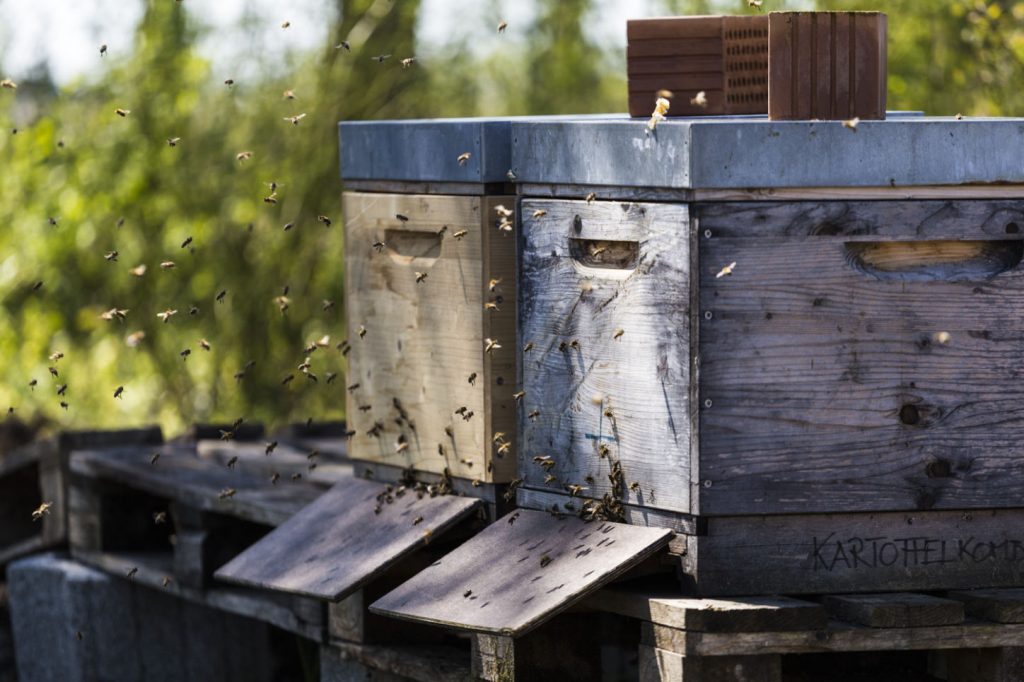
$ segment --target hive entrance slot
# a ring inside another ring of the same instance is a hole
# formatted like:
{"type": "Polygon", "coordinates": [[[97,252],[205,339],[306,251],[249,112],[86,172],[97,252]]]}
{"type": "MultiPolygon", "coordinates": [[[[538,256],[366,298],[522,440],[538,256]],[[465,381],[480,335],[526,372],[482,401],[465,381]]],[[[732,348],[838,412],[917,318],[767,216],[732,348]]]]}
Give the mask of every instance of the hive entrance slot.
{"type": "Polygon", "coordinates": [[[880,280],[901,281],[977,281],[991,278],[1016,267],[1024,255],[1024,242],[1017,240],[937,240],[924,241],[847,242],[844,246],[846,260],[855,270],[880,280]]]}
{"type": "Polygon", "coordinates": [[[385,241],[389,255],[393,260],[402,264],[409,264],[430,265],[440,256],[442,238],[434,231],[415,231],[395,229],[386,230],[385,241]]]}
{"type": "Polygon", "coordinates": [[[617,241],[570,238],[570,250],[572,257],[579,265],[590,268],[595,268],[621,270],[630,270],[635,269],[638,259],[639,243],[635,241],[617,241]]]}

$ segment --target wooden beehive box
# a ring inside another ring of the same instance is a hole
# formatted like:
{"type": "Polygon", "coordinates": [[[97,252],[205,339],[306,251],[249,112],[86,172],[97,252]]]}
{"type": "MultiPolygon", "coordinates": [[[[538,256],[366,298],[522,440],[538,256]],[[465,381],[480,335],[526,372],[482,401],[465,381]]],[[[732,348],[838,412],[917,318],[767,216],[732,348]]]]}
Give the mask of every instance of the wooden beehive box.
{"type": "Polygon", "coordinates": [[[702,16],[641,19],[627,21],[627,62],[630,115],[636,117],[651,116],[659,91],[668,90],[674,94],[668,116],[678,116],[767,113],[768,106],[768,16],[702,16]],[[700,91],[705,93],[706,105],[702,106],[691,101],[700,91]]]}
{"type": "Polygon", "coordinates": [[[769,67],[768,114],[772,120],[826,119],[839,120],[857,119],[885,119],[887,91],[887,16],[878,12],[771,12],[769,16],[769,67]]]}
{"type": "Polygon", "coordinates": [[[1016,298],[1024,285],[1024,171],[1011,165],[1023,141],[1011,132],[1021,120],[959,121],[910,117],[868,124],[855,134],[837,123],[778,123],[755,119],[709,122],[665,122],[647,145],[643,123],[543,124],[513,127],[518,140],[544,139],[547,148],[515,151],[514,166],[521,183],[520,341],[523,346],[520,451],[521,505],[625,518],[641,525],[669,525],[685,538],[676,548],[693,588],[704,594],[730,594],[960,588],[1019,584],[1024,577],[1024,461],[1019,456],[1024,424],[1016,415],[1022,392],[1014,350],[1024,339],[1016,298]],[[657,163],[659,153],[684,138],[690,146],[670,163],[657,163]],[[562,184],[578,159],[590,184],[562,184]],[[574,151],[586,148],[586,159],[616,158],[602,171],[574,151]],[[814,153],[822,143],[831,150],[825,158],[814,153]],[[957,152],[972,162],[948,163],[957,152]]]}
{"type": "Polygon", "coordinates": [[[353,459],[420,472],[444,474],[484,484],[510,482],[515,473],[515,251],[514,218],[496,211],[502,206],[511,211],[516,204],[506,185],[510,148],[508,120],[462,120],[341,123],[342,173],[347,186],[343,198],[346,239],[345,265],[348,339],[347,414],[351,432],[350,455],[353,459]]]}

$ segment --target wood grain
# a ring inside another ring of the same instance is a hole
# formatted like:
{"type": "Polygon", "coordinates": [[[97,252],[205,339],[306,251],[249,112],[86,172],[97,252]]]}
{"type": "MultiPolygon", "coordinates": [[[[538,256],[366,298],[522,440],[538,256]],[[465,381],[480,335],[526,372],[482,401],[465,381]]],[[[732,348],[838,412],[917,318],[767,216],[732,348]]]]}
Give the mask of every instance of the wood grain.
{"type": "MultiPolygon", "coordinates": [[[[320,648],[321,670],[328,672],[333,669],[331,661],[357,662],[372,670],[373,677],[364,678],[376,682],[396,682],[410,680],[418,682],[469,682],[474,679],[470,672],[468,657],[462,649],[450,646],[377,646],[346,642],[333,642],[320,648]]],[[[322,682],[350,682],[353,678],[347,676],[339,678],[322,678],[322,682]]]]}
{"type": "Polygon", "coordinates": [[[1022,211],[1021,202],[862,203],[702,205],[698,210],[700,241],[700,514],[717,514],[954,509],[1024,506],[1024,462],[1016,455],[1024,426],[1016,417],[1024,392],[1018,379],[1017,349],[1024,340],[1018,301],[1024,288],[1024,268],[1020,267],[1022,211]],[[992,240],[977,259],[966,251],[953,263],[935,245],[949,245],[946,240],[992,240]],[[868,262],[866,249],[902,253],[899,266],[868,262]],[[736,263],[729,276],[717,276],[730,263],[736,263]]]}
{"type": "Polygon", "coordinates": [[[612,490],[608,478],[613,461],[620,463],[625,480],[624,500],[637,506],[688,512],[690,496],[689,315],[689,218],[687,206],[598,202],[524,200],[520,286],[521,343],[533,347],[522,355],[523,397],[521,415],[520,474],[528,488],[565,491],[567,485],[583,486],[582,496],[599,498],[612,490]],[[639,262],[634,270],[587,267],[572,259],[570,240],[639,242],[639,262]],[[548,470],[533,459],[548,456],[555,462],[548,470]]]}
{"type": "Polygon", "coordinates": [[[437,473],[449,469],[453,475],[492,483],[514,478],[514,458],[493,456],[492,433],[500,431],[513,438],[514,408],[511,395],[515,374],[514,331],[515,308],[514,237],[497,231],[494,205],[514,206],[514,197],[472,197],[383,194],[345,192],[344,197],[346,232],[346,287],[350,293],[347,312],[350,345],[348,383],[360,385],[348,393],[348,419],[356,434],[350,443],[350,457],[437,473]],[[485,354],[485,339],[495,338],[501,347],[485,354]],[[484,310],[484,302],[500,300],[497,312],[484,310]],[[503,279],[492,293],[487,286],[492,276],[503,279]],[[387,244],[379,254],[372,245],[379,240],[387,244]],[[468,420],[454,412],[462,408],[473,416],[468,420]],[[376,422],[380,424],[379,437],[370,434],[376,422]],[[416,272],[427,275],[418,283],[416,272]],[[366,329],[362,339],[356,331],[366,329]]]}
{"type": "Polygon", "coordinates": [[[668,542],[671,532],[604,522],[585,523],[576,518],[557,518],[545,512],[522,510],[502,518],[431,566],[370,606],[372,612],[454,628],[518,637],[533,629],[663,548],[668,542]]]}
{"type": "Polygon", "coordinates": [[[981,589],[950,592],[945,596],[962,602],[967,615],[986,620],[1003,623],[1024,623],[1024,588],[1010,588],[1006,589],[981,589]]]}
{"type": "Polygon", "coordinates": [[[390,503],[378,503],[378,496],[388,494],[385,485],[353,478],[340,481],[313,503],[216,571],[215,577],[220,580],[336,601],[349,595],[412,552],[422,547],[473,512],[480,503],[475,499],[445,496],[419,498],[410,490],[390,503]]]}
{"type": "Polygon", "coordinates": [[[779,682],[782,678],[781,658],[777,655],[745,656],[685,657],[673,652],[641,644],[639,650],[639,682],[688,682],[692,680],[703,682],[743,682],[747,681],[768,682],[779,682]]]}
{"type": "Polygon", "coordinates": [[[909,593],[886,593],[882,594],[828,595],[823,598],[823,603],[831,616],[841,621],[878,628],[898,628],[952,625],[964,622],[964,607],[961,602],[923,594],[909,593]]]}

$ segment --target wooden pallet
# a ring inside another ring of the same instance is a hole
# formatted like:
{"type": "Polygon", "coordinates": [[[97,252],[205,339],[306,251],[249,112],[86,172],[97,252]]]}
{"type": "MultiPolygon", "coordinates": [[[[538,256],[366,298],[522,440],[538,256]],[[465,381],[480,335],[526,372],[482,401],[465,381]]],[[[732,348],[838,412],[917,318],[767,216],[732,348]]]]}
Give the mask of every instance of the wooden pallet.
{"type": "MultiPolygon", "coordinates": [[[[1024,590],[1009,589],[950,592],[940,596],[912,593],[828,596],[815,600],[774,597],[707,599],[681,597],[677,590],[656,590],[637,585],[607,588],[586,601],[586,607],[631,618],[640,625],[639,674],[640,681],[745,681],[770,682],[786,679],[815,679],[796,676],[828,662],[819,656],[873,652],[929,652],[916,657],[921,670],[908,670],[906,679],[929,679],[926,674],[939,674],[951,682],[1003,682],[1019,679],[1024,654],[1024,590]]],[[[835,659],[829,679],[842,680],[842,668],[835,659]]]]}
{"type": "Polygon", "coordinates": [[[326,615],[321,602],[291,595],[277,595],[215,584],[211,579],[215,569],[320,496],[323,486],[301,479],[294,481],[282,475],[275,485],[266,477],[236,466],[233,470],[213,459],[199,459],[194,444],[178,444],[154,448],[111,448],[78,452],[71,460],[70,519],[70,548],[74,558],[116,575],[168,591],[183,598],[229,612],[255,618],[318,642],[325,638],[326,615]],[[166,516],[157,523],[157,514],[166,516]]]}
{"type": "Polygon", "coordinates": [[[67,509],[68,461],[72,451],[86,447],[163,442],[159,426],[115,431],[65,431],[51,437],[38,439],[8,451],[0,452],[0,567],[19,557],[44,549],[58,547],[67,541],[67,509]],[[52,505],[40,519],[34,520],[31,513],[45,503],[52,505]]]}

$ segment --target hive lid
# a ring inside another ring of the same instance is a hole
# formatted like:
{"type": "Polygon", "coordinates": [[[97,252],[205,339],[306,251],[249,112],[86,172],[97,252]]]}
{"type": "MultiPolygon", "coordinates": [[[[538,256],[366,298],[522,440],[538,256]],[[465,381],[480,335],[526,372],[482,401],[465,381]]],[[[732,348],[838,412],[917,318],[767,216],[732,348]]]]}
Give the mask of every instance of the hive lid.
{"type": "Polygon", "coordinates": [[[556,517],[545,511],[519,510],[504,517],[373,604],[369,610],[387,616],[455,628],[517,637],[536,627],[654,554],[668,543],[673,533],[666,529],[640,527],[608,522],[585,522],[575,517],[556,517]]]}
{"type": "Polygon", "coordinates": [[[377,497],[387,489],[383,484],[349,477],[338,482],[314,502],[215,572],[216,579],[272,590],[299,594],[334,601],[342,599],[474,511],[481,502],[476,499],[452,496],[418,497],[411,491],[389,503],[381,503],[379,514],[377,497]]]}
{"type": "Polygon", "coordinates": [[[512,169],[520,183],[687,189],[751,189],[833,187],[898,187],[992,183],[1024,183],[1024,118],[962,119],[929,117],[890,113],[887,121],[863,121],[853,130],[836,121],[770,121],[762,116],[679,118],[662,121],[652,133],[644,120],[526,121],[512,122],[512,169]]]}
{"type": "Polygon", "coordinates": [[[592,116],[555,116],[395,120],[373,121],[343,121],[339,123],[341,177],[345,180],[412,182],[502,183],[510,182],[508,174],[511,167],[511,123],[515,121],[616,120],[626,115],[596,115],[592,116]],[[459,164],[459,157],[467,152],[469,156],[463,164],[459,164]]]}

